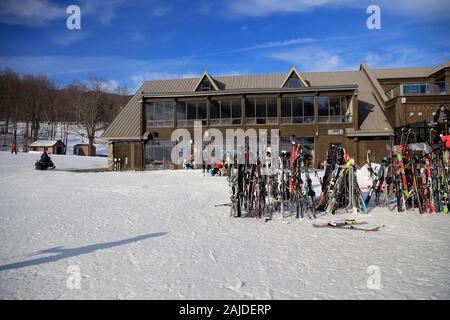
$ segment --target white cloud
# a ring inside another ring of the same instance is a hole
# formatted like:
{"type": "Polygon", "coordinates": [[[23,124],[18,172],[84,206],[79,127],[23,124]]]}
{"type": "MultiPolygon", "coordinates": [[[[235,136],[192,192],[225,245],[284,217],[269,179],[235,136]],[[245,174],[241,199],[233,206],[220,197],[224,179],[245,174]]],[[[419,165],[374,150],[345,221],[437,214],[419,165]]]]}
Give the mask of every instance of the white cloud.
{"type": "Polygon", "coordinates": [[[294,38],[292,39],[283,40],[275,41],[271,41],[264,43],[257,44],[246,47],[239,48],[228,50],[208,53],[203,55],[197,56],[192,57],[194,58],[200,58],[211,57],[220,55],[229,54],[240,53],[249,51],[274,48],[281,47],[296,45],[310,43],[317,41],[316,39],[310,38],[294,38]]]}
{"type": "Polygon", "coordinates": [[[111,92],[112,92],[120,86],[120,82],[116,80],[112,79],[105,81],[103,81],[103,86],[106,91],[111,92]]]}
{"type": "Polygon", "coordinates": [[[170,6],[159,6],[155,7],[152,11],[152,15],[159,17],[166,15],[167,13],[171,11],[174,7],[173,5],[168,5],[170,6]]]}
{"type": "Polygon", "coordinates": [[[49,3],[47,0],[25,0],[21,1],[13,0],[2,0],[0,3],[0,22],[11,24],[24,25],[34,27],[41,27],[47,25],[48,22],[57,19],[63,19],[66,15],[64,7],[49,3]]]}
{"type": "Polygon", "coordinates": [[[178,73],[159,71],[146,71],[148,72],[138,73],[133,75],[129,78],[136,84],[141,84],[146,80],[162,80],[169,79],[190,78],[198,77],[201,75],[197,73],[192,73],[188,72],[184,73],[178,73]]]}
{"type": "MultiPolygon", "coordinates": [[[[12,24],[23,25],[33,27],[42,27],[47,25],[51,21],[59,19],[64,23],[64,19],[68,16],[66,12],[66,7],[55,3],[57,1],[41,0],[0,0],[0,22],[12,24]]],[[[84,16],[95,16],[103,25],[110,25],[112,21],[116,16],[116,12],[119,7],[127,4],[125,0],[111,0],[107,1],[101,0],[81,0],[80,5],[82,20],[84,16]]]]}
{"type": "Polygon", "coordinates": [[[315,48],[295,48],[297,49],[286,51],[276,52],[269,55],[270,58],[285,61],[296,66],[303,71],[331,71],[354,70],[356,66],[347,64],[339,54],[335,53],[330,53],[329,51],[315,48]]]}
{"type": "Polygon", "coordinates": [[[81,9],[81,15],[90,15],[95,16],[99,20],[101,24],[106,25],[110,25],[112,21],[116,16],[117,8],[126,4],[126,0],[110,0],[106,1],[102,0],[83,0],[82,4],[80,5],[81,9]]]}
{"type": "Polygon", "coordinates": [[[242,52],[254,50],[271,48],[289,46],[308,43],[315,42],[316,40],[312,38],[295,38],[286,40],[278,41],[273,41],[265,43],[253,45],[251,46],[238,49],[230,51],[233,53],[238,52],[242,52]]]}
{"type": "Polygon", "coordinates": [[[450,20],[450,1],[446,0],[399,0],[395,1],[389,0],[379,0],[375,1],[369,0],[285,0],[281,1],[277,0],[229,0],[227,9],[232,16],[239,16],[262,17],[277,14],[285,14],[303,12],[309,12],[321,7],[332,8],[353,8],[361,10],[361,15],[367,15],[365,10],[371,3],[380,6],[382,14],[386,13],[401,16],[405,16],[414,18],[435,19],[441,19],[450,20]]]}
{"type": "Polygon", "coordinates": [[[265,16],[273,14],[288,13],[311,11],[313,9],[317,7],[328,6],[343,4],[354,3],[356,0],[285,0],[281,1],[271,0],[248,0],[244,1],[240,0],[231,0],[229,3],[229,9],[232,13],[247,16],[265,16]]]}
{"type": "Polygon", "coordinates": [[[86,32],[78,30],[67,30],[66,32],[57,35],[52,38],[53,42],[60,45],[65,46],[67,46],[79,41],[86,39],[88,36],[86,32]]]}
{"type": "Polygon", "coordinates": [[[435,52],[408,46],[395,45],[397,46],[390,46],[382,50],[375,52],[369,52],[363,57],[361,62],[367,63],[371,67],[377,68],[404,67],[428,67],[435,66],[450,58],[450,53],[446,52],[435,52]]]}

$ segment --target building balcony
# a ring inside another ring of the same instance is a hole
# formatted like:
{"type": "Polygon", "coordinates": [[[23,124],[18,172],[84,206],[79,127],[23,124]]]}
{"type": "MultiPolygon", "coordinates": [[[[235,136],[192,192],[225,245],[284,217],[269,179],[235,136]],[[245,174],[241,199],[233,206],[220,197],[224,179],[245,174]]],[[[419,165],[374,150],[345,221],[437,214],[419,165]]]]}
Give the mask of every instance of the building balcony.
{"type": "Polygon", "coordinates": [[[393,99],[400,96],[406,96],[429,95],[446,95],[450,94],[450,82],[439,81],[441,82],[433,82],[411,83],[404,83],[386,92],[386,94],[389,99],[393,99]]]}

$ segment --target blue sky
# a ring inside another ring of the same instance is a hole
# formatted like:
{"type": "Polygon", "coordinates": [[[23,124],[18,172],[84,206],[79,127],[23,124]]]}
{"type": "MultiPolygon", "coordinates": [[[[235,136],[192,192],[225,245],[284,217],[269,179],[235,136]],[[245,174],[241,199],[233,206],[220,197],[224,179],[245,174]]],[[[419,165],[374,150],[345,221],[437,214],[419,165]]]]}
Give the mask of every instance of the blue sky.
{"type": "Polygon", "coordinates": [[[108,82],[111,89],[119,85],[126,85],[132,93],[146,79],[161,79],[199,76],[206,69],[213,75],[224,75],[287,72],[293,65],[302,71],[356,70],[363,61],[373,67],[407,67],[434,66],[450,58],[450,0],[398,0],[360,1],[352,0],[227,0],[173,1],[151,0],[136,1],[114,0],[107,1],[95,0],[64,1],[48,0],[1,0],[0,5],[0,68],[9,67],[21,73],[44,73],[61,86],[96,75],[108,82]],[[72,3],[81,7],[81,30],[68,30],[66,26],[66,7],[72,3]],[[381,9],[381,30],[369,30],[366,26],[368,4],[377,4],[381,9]]]}

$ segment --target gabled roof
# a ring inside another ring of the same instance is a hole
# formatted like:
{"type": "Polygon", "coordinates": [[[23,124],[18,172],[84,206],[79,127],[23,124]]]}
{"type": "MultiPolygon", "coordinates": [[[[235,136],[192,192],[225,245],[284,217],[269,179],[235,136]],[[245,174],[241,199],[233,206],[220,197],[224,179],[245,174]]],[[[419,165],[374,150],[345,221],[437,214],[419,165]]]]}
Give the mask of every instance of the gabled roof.
{"type": "MultiPolygon", "coordinates": [[[[376,97],[376,90],[366,74],[359,70],[354,71],[324,72],[311,72],[301,74],[310,87],[348,85],[357,85],[358,89],[358,107],[359,129],[355,132],[364,133],[371,133],[387,134],[392,132],[392,128],[389,123],[383,111],[383,101],[376,97]]],[[[102,138],[115,139],[140,139],[142,135],[140,124],[141,122],[141,111],[142,107],[139,101],[143,95],[160,94],[164,94],[168,95],[185,92],[186,93],[195,93],[191,90],[198,81],[198,78],[156,80],[146,81],[119,114],[102,135],[102,138]]],[[[224,93],[239,89],[269,89],[280,90],[280,84],[286,79],[286,73],[281,74],[269,74],[234,76],[226,76],[216,77],[216,81],[220,82],[224,93]]]]}
{"type": "Polygon", "coordinates": [[[141,99],[141,93],[142,87],[140,88],[123,108],[117,116],[103,133],[100,137],[104,138],[127,139],[138,139],[141,135],[141,112],[142,106],[140,101],[141,99]]]}
{"type": "Polygon", "coordinates": [[[308,84],[303,77],[297,70],[295,67],[292,67],[288,73],[286,77],[282,83],[280,87],[283,87],[292,75],[293,74],[294,74],[299,78],[301,82],[303,87],[308,87],[308,84]]]}
{"type": "Polygon", "coordinates": [[[360,67],[360,71],[364,72],[376,90],[376,93],[383,102],[387,102],[389,100],[385,92],[381,86],[377,78],[373,73],[371,69],[366,65],[368,64],[361,64],[360,67]]]}
{"type": "Polygon", "coordinates": [[[374,87],[365,73],[359,69],[355,71],[318,72],[303,73],[304,78],[310,83],[311,87],[314,87],[319,85],[332,86],[347,83],[357,84],[358,88],[358,110],[359,130],[347,129],[348,133],[352,131],[356,136],[356,133],[360,134],[371,133],[374,135],[386,135],[391,134],[393,130],[382,108],[383,107],[382,102],[376,96],[374,87]]]}
{"type": "Polygon", "coordinates": [[[431,70],[430,75],[434,75],[432,74],[436,73],[445,68],[450,68],[450,59],[437,66],[431,70]]]}
{"type": "Polygon", "coordinates": [[[61,143],[63,142],[59,140],[37,140],[35,141],[28,146],[33,147],[51,147],[55,146],[58,142],[61,143]]]}
{"type": "Polygon", "coordinates": [[[380,68],[376,69],[370,68],[373,75],[378,79],[390,79],[413,78],[419,78],[428,77],[433,68],[380,68]]]}
{"type": "Polygon", "coordinates": [[[103,138],[116,139],[140,139],[142,135],[141,120],[142,105],[141,101],[143,95],[162,94],[169,95],[179,93],[193,93],[206,76],[213,86],[216,85],[225,94],[234,90],[269,89],[280,90],[280,84],[284,84],[294,71],[307,86],[316,87],[320,86],[357,85],[358,91],[358,110],[359,128],[353,134],[387,134],[393,131],[383,110],[387,97],[380,84],[378,79],[417,77],[426,77],[444,68],[450,67],[450,60],[434,68],[409,68],[387,69],[371,69],[365,64],[361,65],[359,70],[353,71],[327,72],[312,72],[300,74],[295,68],[291,69],[286,77],[286,73],[231,76],[222,76],[213,78],[205,71],[200,78],[157,80],[145,81],[141,87],[130,100],[102,135],[103,138]]]}
{"type": "Polygon", "coordinates": [[[200,85],[204,80],[206,78],[207,78],[215,90],[219,90],[219,88],[216,83],[215,81],[206,70],[205,70],[201,76],[199,80],[196,84],[193,90],[193,91],[197,91],[200,85]]]}

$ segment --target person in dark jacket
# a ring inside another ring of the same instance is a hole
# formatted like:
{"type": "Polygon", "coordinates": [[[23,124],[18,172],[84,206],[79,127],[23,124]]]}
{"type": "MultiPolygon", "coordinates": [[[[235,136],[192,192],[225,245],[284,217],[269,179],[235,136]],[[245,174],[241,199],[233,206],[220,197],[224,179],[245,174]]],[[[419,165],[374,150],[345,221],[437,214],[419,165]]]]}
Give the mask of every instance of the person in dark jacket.
{"type": "Polygon", "coordinates": [[[441,134],[444,135],[448,135],[449,133],[450,112],[445,106],[446,105],[441,105],[439,109],[434,116],[434,120],[436,127],[436,135],[438,138],[441,134]]]}
{"type": "Polygon", "coordinates": [[[41,156],[40,160],[46,163],[48,163],[50,161],[50,157],[49,157],[47,152],[45,149],[43,153],[41,156]]]}

